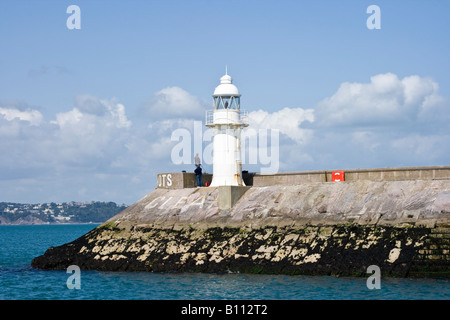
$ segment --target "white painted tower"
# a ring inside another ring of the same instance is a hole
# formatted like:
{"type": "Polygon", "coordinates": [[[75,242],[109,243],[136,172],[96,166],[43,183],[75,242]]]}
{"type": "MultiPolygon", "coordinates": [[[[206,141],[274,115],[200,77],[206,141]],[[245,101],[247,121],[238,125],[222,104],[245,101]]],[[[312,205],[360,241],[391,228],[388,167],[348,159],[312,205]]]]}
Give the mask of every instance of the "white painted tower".
{"type": "Polygon", "coordinates": [[[240,94],[238,89],[232,82],[232,78],[228,75],[226,70],[226,74],[220,78],[220,84],[216,87],[213,95],[214,103],[214,109],[207,111],[206,118],[206,126],[213,128],[214,139],[213,142],[213,176],[211,186],[245,186],[242,176],[241,147],[240,137],[242,128],[248,126],[248,112],[240,110],[240,94]]]}

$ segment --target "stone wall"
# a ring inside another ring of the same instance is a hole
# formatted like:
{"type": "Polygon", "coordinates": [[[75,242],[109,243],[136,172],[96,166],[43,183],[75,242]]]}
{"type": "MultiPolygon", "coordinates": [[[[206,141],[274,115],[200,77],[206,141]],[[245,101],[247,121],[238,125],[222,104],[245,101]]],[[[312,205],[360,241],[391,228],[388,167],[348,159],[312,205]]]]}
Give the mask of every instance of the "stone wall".
{"type": "MultiPolygon", "coordinates": [[[[182,228],[162,229],[144,225],[135,227],[130,230],[120,229],[112,223],[103,226],[68,245],[49,249],[46,254],[33,260],[33,266],[48,269],[63,269],[73,263],[84,269],[123,271],[182,272],[228,272],[364,276],[369,265],[378,265],[384,276],[431,276],[446,277],[450,275],[448,253],[438,255],[426,253],[433,247],[428,241],[435,233],[429,228],[404,228],[373,226],[339,225],[325,226],[306,226],[301,228],[268,226],[256,229],[229,227],[214,227],[203,229],[187,226],[182,228]]],[[[442,241],[449,241],[447,225],[445,236],[442,241]]]]}
{"type": "Polygon", "coordinates": [[[421,246],[413,260],[409,273],[410,276],[443,276],[450,277],[450,256],[449,252],[450,248],[450,225],[442,225],[435,228],[430,229],[423,240],[423,245],[421,246]]]}

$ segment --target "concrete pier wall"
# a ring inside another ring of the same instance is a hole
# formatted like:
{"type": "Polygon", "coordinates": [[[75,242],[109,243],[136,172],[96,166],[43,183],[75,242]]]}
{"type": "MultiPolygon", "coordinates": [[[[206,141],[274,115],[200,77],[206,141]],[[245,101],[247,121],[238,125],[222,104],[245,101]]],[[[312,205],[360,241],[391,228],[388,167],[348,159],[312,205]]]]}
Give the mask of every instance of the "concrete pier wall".
{"type": "Polygon", "coordinates": [[[64,269],[73,263],[83,269],[164,272],[170,271],[275,273],[304,274],[366,275],[368,265],[378,265],[386,276],[427,276],[450,277],[450,180],[438,180],[373,181],[363,180],[340,183],[304,183],[296,185],[280,185],[248,188],[230,210],[221,209],[219,203],[220,187],[168,189],[157,189],[89,233],[70,243],[47,250],[45,254],[34,259],[31,266],[44,269],[64,269]]]}
{"type": "MultiPolygon", "coordinates": [[[[409,167],[389,168],[367,169],[356,169],[342,170],[345,174],[345,181],[358,181],[362,180],[379,181],[423,180],[450,180],[450,166],[435,166],[431,167],[409,167]]],[[[338,170],[324,170],[322,171],[285,172],[273,174],[265,174],[257,173],[253,174],[253,186],[288,185],[293,185],[314,182],[332,182],[332,172],[338,170]]]]}
{"type": "MultiPolygon", "coordinates": [[[[343,170],[345,175],[345,181],[358,181],[362,180],[377,181],[427,180],[450,180],[450,166],[434,166],[430,167],[407,167],[389,168],[367,169],[353,169],[343,170]]],[[[296,185],[305,183],[328,182],[332,182],[332,172],[338,170],[322,170],[320,171],[311,171],[281,172],[273,174],[251,173],[243,172],[243,177],[247,186],[254,186],[259,187],[277,185],[296,185]]],[[[157,175],[157,188],[170,189],[192,188],[197,187],[195,173],[178,172],[176,173],[161,173],[157,175]]],[[[202,174],[202,181],[204,186],[206,182],[211,184],[212,174],[202,174]]]]}
{"type": "MultiPolygon", "coordinates": [[[[166,189],[176,189],[189,188],[193,188],[197,187],[196,177],[195,173],[179,172],[174,173],[159,173],[157,176],[157,188],[166,189]]],[[[212,174],[202,174],[202,184],[205,185],[206,183],[210,184],[212,180],[212,174]]]]}

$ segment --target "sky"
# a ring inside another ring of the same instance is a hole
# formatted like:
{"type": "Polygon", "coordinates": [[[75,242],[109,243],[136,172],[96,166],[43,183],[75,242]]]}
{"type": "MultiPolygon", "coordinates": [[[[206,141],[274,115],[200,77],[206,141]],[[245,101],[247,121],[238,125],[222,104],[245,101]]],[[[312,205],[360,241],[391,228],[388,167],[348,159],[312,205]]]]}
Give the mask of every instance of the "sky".
{"type": "Polygon", "coordinates": [[[448,39],[450,2],[446,0],[369,0],[316,1],[260,0],[219,1],[215,0],[48,1],[4,0],[0,4],[0,201],[30,203],[77,201],[109,201],[132,204],[156,188],[156,174],[163,172],[193,171],[195,145],[200,131],[204,171],[213,172],[207,154],[210,138],[204,125],[206,111],[212,109],[212,94],[226,68],[241,93],[241,108],[248,112],[251,134],[257,137],[258,145],[248,148],[243,169],[255,172],[321,170],[450,165],[450,43],[448,39]],[[186,160],[180,161],[179,146],[186,146],[188,134],[191,148],[186,160]],[[370,5],[379,6],[379,16],[367,10],[370,5]],[[368,21],[379,22],[380,29],[368,28],[368,21]],[[78,16],[67,8],[75,4],[80,10],[78,16]],[[68,27],[79,21],[79,29],[68,27]]]}

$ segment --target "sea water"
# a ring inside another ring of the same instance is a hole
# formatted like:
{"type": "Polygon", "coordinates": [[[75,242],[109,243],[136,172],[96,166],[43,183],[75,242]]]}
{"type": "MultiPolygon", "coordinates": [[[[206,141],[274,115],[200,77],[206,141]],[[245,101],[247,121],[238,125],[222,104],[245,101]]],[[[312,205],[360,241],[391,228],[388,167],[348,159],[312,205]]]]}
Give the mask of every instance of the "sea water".
{"type": "Polygon", "coordinates": [[[73,241],[98,225],[90,225],[44,225],[22,226],[0,226],[0,300],[32,300],[36,299],[67,300],[77,299],[94,300],[110,300],[114,299],[127,300],[220,300],[224,299],[237,300],[294,300],[307,299],[322,300],[339,299],[354,300],[387,299],[391,300],[406,299],[433,299],[446,300],[450,298],[450,281],[446,279],[423,279],[381,278],[381,289],[369,289],[366,284],[367,278],[319,276],[254,275],[244,274],[157,273],[137,272],[106,272],[80,270],[80,289],[68,289],[67,280],[72,275],[65,270],[57,271],[36,270],[30,266],[31,260],[35,257],[44,253],[47,248],[73,241]]]}

